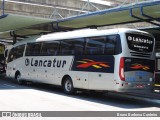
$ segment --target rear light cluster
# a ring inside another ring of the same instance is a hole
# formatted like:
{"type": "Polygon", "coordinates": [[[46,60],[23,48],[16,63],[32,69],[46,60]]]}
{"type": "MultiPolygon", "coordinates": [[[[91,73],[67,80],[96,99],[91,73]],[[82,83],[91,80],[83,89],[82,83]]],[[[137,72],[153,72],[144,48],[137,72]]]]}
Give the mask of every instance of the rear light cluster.
{"type": "Polygon", "coordinates": [[[119,76],[122,81],[125,81],[124,68],[124,58],[122,57],[121,56],[120,61],[119,72],[119,76]]]}

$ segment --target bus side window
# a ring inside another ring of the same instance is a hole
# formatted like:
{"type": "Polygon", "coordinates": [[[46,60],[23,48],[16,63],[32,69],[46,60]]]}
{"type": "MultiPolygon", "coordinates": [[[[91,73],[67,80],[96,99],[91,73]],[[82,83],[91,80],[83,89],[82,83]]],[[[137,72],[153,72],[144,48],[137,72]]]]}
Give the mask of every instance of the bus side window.
{"type": "Polygon", "coordinates": [[[79,39],[64,40],[61,42],[61,49],[60,54],[63,55],[75,55],[75,54],[79,55],[83,54],[84,44],[84,39],[83,38],[79,38],[79,39]]]}
{"type": "Polygon", "coordinates": [[[114,55],[115,53],[116,40],[114,35],[112,36],[106,36],[106,40],[105,49],[105,54],[110,55],[114,55]]]}
{"type": "Polygon", "coordinates": [[[90,55],[103,55],[101,54],[108,55],[113,55],[117,54],[121,52],[121,48],[120,37],[119,39],[118,35],[110,35],[106,36],[100,36],[88,38],[86,40],[85,54],[90,55]]]}
{"type": "Polygon", "coordinates": [[[8,62],[10,62],[19,58],[23,56],[25,45],[22,45],[18,46],[14,48],[11,49],[8,57],[8,62]]]}
{"type": "Polygon", "coordinates": [[[97,37],[87,38],[86,42],[87,40],[85,50],[85,54],[91,55],[95,55],[98,54],[96,55],[101,54],[99,55],[104,54],[105,42],[105,37],[101,36],[102,37],[97,37]]]}
{"type": "Polygon", "coordinates": [[[41,47],[41,43],[35,43],[32,48],[32,55],[35,56],[39,56],[40,54],[41,47]]]}
{"type": "Polygon", "coordinates": [[[108,35],[110,36],[106,36],[105,52],[106,55],[113,55],[118,54],[122,52],[121,48],[121,44],[119,35],[108,35]]]}
{"type": "Polygon", "coordinates": [[[16,55],[16,59],[22,57],[24,52],[25,45],[21,45],[16,48],[17,50],[16,55]]]}
{"type": "Polygon", "coordinates": [[[58,41],[54,41],[54,42],[43,43],[42,45],[41,54],[43,56],[53,56],[58,54],[59,44],[59,42],[58,41]]]}
{"type": "Polygon", "coordinates": [[[8,58],[8,62],[11,62],[16,59],[16,49],[14,48],[13,47],[10,51],[8,58]]]}
{"type": "Polygon", "coordinates": [[[25,55],[28,56],[40,56],[41,44],[42,43],[28,43],[27,46],[25,55]]]}
{"type": "Polygon", "coordinates": [[[28,43],[26,49],[26,51],[25,56],[32,56],[32,43],[28,43]]]}
{"type": "Polygon", "coordinates": [[[14,60],[15,56],[15,48],[12,48],[10,51],[8,58],[8,63],[14,60]]]}

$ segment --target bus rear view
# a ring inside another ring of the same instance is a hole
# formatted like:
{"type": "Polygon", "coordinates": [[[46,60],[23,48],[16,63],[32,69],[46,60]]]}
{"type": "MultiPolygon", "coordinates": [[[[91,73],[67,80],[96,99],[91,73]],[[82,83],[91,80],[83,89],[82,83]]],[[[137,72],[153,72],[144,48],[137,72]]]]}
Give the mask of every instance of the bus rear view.
{"type": "Polygon", "coordinates": [[[119,58],[119,76],[120,82],[117,82],[117,85],[118,91],[127,92],[138,92],[142,91],[147,90],[151,91],[153,83],[155,63],[154,47],[155,41],[154,43],[154,39],[150,34],[143,32],[135,32],[130,31],[129,33],[127,30],[127,32],[123,34],[121,39],[122,45],[122,53],[119,58]]]}

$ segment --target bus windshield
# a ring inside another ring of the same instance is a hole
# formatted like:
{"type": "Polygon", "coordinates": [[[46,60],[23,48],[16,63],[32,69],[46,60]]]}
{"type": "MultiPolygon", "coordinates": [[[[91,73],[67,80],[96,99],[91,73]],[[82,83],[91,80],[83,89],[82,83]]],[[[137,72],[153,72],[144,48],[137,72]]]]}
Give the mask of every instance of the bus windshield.
{"type": "Polygon", "coordinates": [[[134,51],[141,52],[152,52],[153,51],[154,39],[152,37],[140,34],[128,33],[126,33],[126,37],[129,49],[134,51]]]}

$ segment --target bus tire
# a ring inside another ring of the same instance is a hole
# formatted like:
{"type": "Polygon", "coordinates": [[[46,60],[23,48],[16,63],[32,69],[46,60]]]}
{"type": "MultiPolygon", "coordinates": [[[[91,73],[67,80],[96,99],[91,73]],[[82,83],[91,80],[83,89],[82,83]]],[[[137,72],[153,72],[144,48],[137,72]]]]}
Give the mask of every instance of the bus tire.
{"type": "Polygon", "coordinates": [[[72,80],[70,77],[66,77],[63,82],[63,89],[65,93],[70,95],[75,93],[75,91],[72,80]]]}
{"type": "Polygon", "coordinates": [[[16,79],[18,84],[23,85],[25,84],[25,81],[21,79],[21,75],[20,72],[16,72],[15,79],[16,79]]]}

